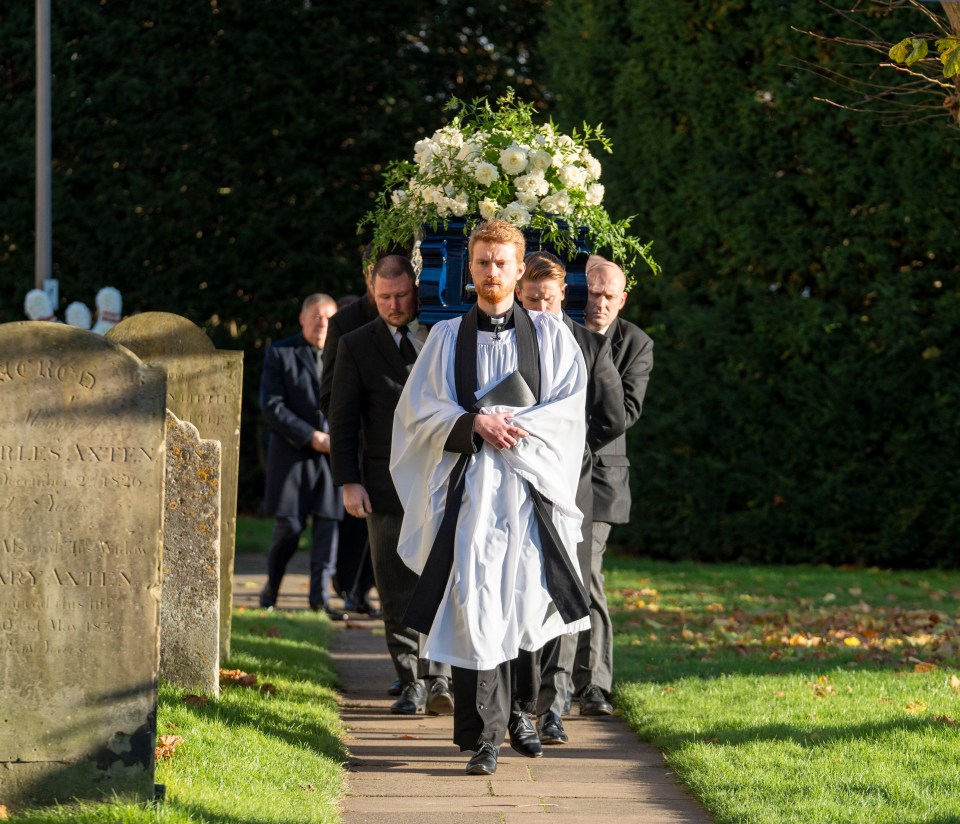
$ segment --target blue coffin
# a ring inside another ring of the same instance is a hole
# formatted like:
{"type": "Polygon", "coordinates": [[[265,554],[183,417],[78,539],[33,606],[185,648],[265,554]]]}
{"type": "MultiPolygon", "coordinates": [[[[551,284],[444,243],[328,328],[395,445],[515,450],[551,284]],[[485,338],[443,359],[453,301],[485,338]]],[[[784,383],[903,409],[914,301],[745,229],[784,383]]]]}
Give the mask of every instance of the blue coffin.
{"type": "MultiPolygon", "coordinates": [[[[446,227],[440,226],[435,230],[425,227],[425,234],[420,246],[422,268],[419,279],[420,321],[429,324],[463,315],[472,307],[476,300],[468,267],[467,236],[464,232],[464,222],[451,220],[446,227]]],[[[528,231],[524,232],[528,252],[544,250],[558,255],[565,263],[567,274],[567,284],[565,310],[577,323],[582,323],[587,293],[585,269],[589,251],[586,241],[586,229],[580,229],[576,254],[572,260],[559,253],[552,244],[542,242],[539,232],[528,231]]]]}

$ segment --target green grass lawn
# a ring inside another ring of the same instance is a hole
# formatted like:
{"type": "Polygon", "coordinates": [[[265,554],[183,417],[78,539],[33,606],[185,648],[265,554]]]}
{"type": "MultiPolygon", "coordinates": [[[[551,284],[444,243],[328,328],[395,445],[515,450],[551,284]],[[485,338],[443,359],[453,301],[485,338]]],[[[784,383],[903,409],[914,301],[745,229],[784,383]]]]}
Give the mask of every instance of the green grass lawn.
{"type": "Polygon", "coordinates": [[[170,757],[157,762],[156,782],[166,786],[166,800],[155,806],[112,803],[76,805],[13,814],[10,820],[36,822],[142,823],[151,822],[210,822],[214,824],[262,824],[269,822],[333,824],[339,821],[338,801],[343,787],[345,753],[334,685],[335,675],[326,649],[330,626],[326,618],[310,612],[265,613],[255,610],[234,613],[231,659],[221,666],[256,676],[255,686],[223,686],[219,699],[198,704],[174,688],[161,687],[158,712],[158,736],[179,736],[170,757]]]}
{"type": "Polygon", "coordinates": [[[960,822],[960,627],[960,573],[842,570],[826,568],[672,564],[612,557],[606,581],[616,628],[616,704],[642,738],[663,749],[680,778],[719,822],[960,822]]]}

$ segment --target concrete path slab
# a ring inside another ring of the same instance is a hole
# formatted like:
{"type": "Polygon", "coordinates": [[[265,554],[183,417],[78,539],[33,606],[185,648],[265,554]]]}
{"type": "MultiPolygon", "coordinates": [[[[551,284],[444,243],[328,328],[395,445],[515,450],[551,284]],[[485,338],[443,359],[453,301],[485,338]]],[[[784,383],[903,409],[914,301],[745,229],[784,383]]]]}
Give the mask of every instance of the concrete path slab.
{"type": "MultiPolygon", "coordinates": [[[[494,776],[466,776],[463,770],[470,753],[461,753],[452,742],[452,717],[392,716],[386,688],[395,676],[385,646],[382,621],[359,619],[336,624],[330,651],[340,676],[341,714],[348,733],[348,791],[341,804],[342,824],[509,824],[548,814],[556,824],[709,824],[711,818],[682,790],[657,749],[639,742],[620,717],[588,718],[573,714],[563,720],[571,743],[546,747],[542,759],[523,758],[504,745],[494,776]]],[[[239,555],[234,578],[234,604],[254,608],[265,577],[263,557],[239,555]]],[[[294,559],[281,589],[278,608],[307,609],[306,557],[301,552],[294,559]]]]}

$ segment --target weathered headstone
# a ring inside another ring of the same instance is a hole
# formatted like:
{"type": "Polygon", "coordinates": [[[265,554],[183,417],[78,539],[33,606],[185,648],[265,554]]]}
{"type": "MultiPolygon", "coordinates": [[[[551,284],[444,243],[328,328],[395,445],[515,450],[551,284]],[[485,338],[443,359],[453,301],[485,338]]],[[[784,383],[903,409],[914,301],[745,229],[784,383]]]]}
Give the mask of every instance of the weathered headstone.
{"type": "Polygon", "coordinates": [[[187,319],[171,313],[147,312],[126,318],[107,332],[107,337],[125,346],[145,361],[164,365],[167,370],[167,406],[180,420],[189,421],[196,426],[201,438],[217,440],[221,442],[221,541],[220,650],[221,658],[229,657],[233,566],[235,553],[237,485],[239,465],[239,441],[242,392],[242,352],[216,350],[206,333],[187,319]]]}
{"type": "Polygon", "coordinates": [[[160,675],[166,683],[216,696],[219,692],[220,542],[220,442],[201,438],[194,424],[177,419],[168,409],[166,429],[166,479],[164,495],[164,528],[162,580],[160,675]]]}
{"type": "Polygon", "coordinates": [[[0,804],[13,808],[59,800],[118,796],[142,801],[153,799],[158,666],[164,460],[165,378],[162,367],[145,364],[124,348],[88,331],[53,323],[25,322],[0,325],[0,804]]]}

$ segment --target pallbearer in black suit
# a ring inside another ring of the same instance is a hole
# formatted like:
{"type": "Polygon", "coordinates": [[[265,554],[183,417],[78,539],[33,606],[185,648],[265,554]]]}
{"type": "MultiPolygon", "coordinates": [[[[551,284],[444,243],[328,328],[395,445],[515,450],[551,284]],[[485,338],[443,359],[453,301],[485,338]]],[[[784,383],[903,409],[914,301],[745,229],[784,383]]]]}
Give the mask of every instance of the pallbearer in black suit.
{"type": "MultiPolygon", "coordinates": [[[[583,514],[582,538],[576,550],[584,583],[589,581],[591,573],[591,524],[593,516],[592,470],[594,453],[622,435],[625,426],[623,393],[620,379],[612,360],[610,342],[603,337],[575,323],[561,310],[565,294],[565,268],[559,258],[547,252],[532,252],[525,257],[526,270],[516,293],[527,311],[545,311],[562,317],[564,323],[573,334],[582,352],[587,369],[586,434],[576,499],[577,506],[583,514]]],[[[541,653],[541,679],[537,703],[538,729],[542,744],[564,744],[568,739],[561,720],[564,706],[569,703],[572,687],[572,676],[578,636],[566,635],[547,643],[541,653]]],[[[591,620],[598,607],[591,597],[591,620]]]]}
{"type": "MultiPolygon", "coordinates": [[[[380,617],[379,610],[374,607],[368,596],[370,590],[374,585],[374,577],[367,544],[368,538],[366,521],[346,513],[340,525],[340,538],[337,568],[338,584],[344,598],[344,610],[380,617]]],[[[320,389],[320,407],[324,415],[328,415],[339,342],[342,336],[377,318],[378,314],[372,296],[371,278],[373,261],[368,243],[364,250],[362,262],[364,285],[363,295],[358,299],[345,305],[338,301],[338,311],[330,320],[323,357],[323,373],[320,389]]],[[[400,694],[398,685],[392,694],[400,694]]]]}
{"type": "Polygon", "coordinates": [[[265,513],[276,518],[268,560],[268,580],[260,596],[260,605],[269,609],[274,606],[287,564],[296,551],[300,535],[309,517],[313,517],[311,549],[309,602],[312,609],[325,611],[333,618],[341,617],[329,604],[330,584],[336,566],[338,543],[338,523],[343,511],[332,480],[328,457],[330,442],[326,419],[320,411],[319,396],[323,352],[329,320],[337,308],[332,296],[318,293],[306,297],[299,318],[301,333],[273,344],[267,349],[261,380],[260,403],[264,418],[270,429],[265,489],[265,513]]]}
{"type": "MultiPolygon", "coordinates": [[[[613,635],[603,587],[602,561],[612,524],[629,523],[631,503],[626,437],[622,435],[595,453],[593,461],[594,503],[590,587],[591,603],[596,605],[589,633],[582,634],[577,652],[573,683],[575,692],[580,696],[580,714],[585,715],[603,715],[612,713],[610,701],[613,665],[613,635]]],[[[627,299],[625,275],[620,267],[601,258],[587,265],[588,292],[585,319],[587,328],[603,335],[611,342],[613,362],[621,378],[625,407],[625,422],[628,430],[639,419],[648,382],[653,366],[653,341],[642,329],[618,316],[627,299]]]]}
{"type": "Polygon", "coordinates": [[[449,667],[423,664],[430,689],[418,669],[419,633],[404,626],[403,618],[418,578],[397,555],[397,543],[404,512],[392,481],[389,467],[394,411],[425,335],[415,320],[417,301],[414,272],[410,260],[393,254],[376,262],[372,275],[373,295],[379,317],[340,338],[330,404],[330,425],[334,482],[342,488],[343,505],[349,514],[367,521],[374,573],[382,607],[388,649],[402,685],[401,695],[390,709],[395,713],[411,714],[425,710],[435,714],[448,714],[454,709],[448,681],[449,667]]]}

